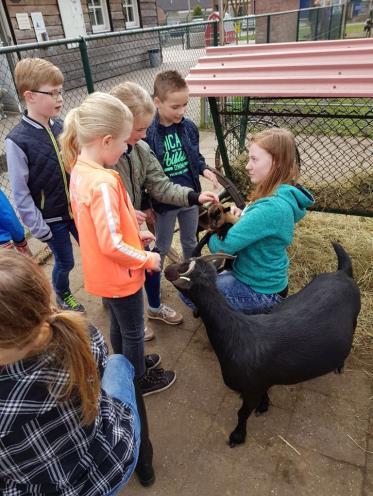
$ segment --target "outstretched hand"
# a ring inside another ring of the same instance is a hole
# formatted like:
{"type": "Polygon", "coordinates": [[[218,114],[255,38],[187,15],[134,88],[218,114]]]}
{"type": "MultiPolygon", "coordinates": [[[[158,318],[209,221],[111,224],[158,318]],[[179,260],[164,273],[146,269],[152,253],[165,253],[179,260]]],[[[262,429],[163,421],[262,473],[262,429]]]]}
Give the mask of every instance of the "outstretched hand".
{"type": "Polygon", "coordinates": [[[204,191],[206,192],[203,192],[199,195],[198,200],[200,204],[209,203],[217,203],[219,202],[219,198],[216,193],[208,191],[204,191]]]}

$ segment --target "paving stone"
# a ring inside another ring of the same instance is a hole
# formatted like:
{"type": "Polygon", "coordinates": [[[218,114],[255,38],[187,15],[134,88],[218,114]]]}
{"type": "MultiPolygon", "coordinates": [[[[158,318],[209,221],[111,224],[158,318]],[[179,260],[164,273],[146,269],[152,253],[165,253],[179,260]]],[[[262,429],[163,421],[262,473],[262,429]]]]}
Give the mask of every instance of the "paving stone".
{"type": "Polygon", "coordinates": [[[365,439],[368,426],[368,413],[365,405],[360,405],[342,400],[334,395],[327,395],[304,388],[299,391],[296,408],[288,434],[290,442],[299,448],[301,447],[316,451],[323,455],[342,461],[361,466],[365,464],[365,457],[363,452],[356,447],[348,436],[350,436],[365,447],[365,439]]]}
{"type": "Polygon", "coordinates": [[[183,404],[186,409],[195,408],[214,415],[218,410],[226,391],[226,387],[223,382],[217,360],[209,359],[200,360],[200,357],[188,352],[184,352],[177,364],[177,371],[178,375],[177,386],[174,391],[173,400],[178,403],[183,404]]]}
{"type": "Polygon", "coordinates": [[[189,478],[179,493],[179,496],[205,496],[209,495],[230,496],[268,496],[270,491],[271,483],[270,477],[274,467],[266,463],[266,470],[263,470],[263,464],[266,458],[257,451],[251,459],[250,464],[247,460],[240,458],[238,450],[237,453],[237,458],[233,459],[226,455],[226,452],[214,453],[202,450],[194,461],[193,468],[189,478]]]}
{"type": "Polygon", "coordinates": [[[283,454],[279,458],[276,477],[272,483],[271,496],[313,496],[317,495],[338,496],[361,496],[363,485],[363,472],[362,468],[327,457],[306,449],[300,448],[300,456],[287,446],[284,446],[283,454]]]}
{"type": "Polygon", "coordinates": [[[185,409],[185,406],[174,402],[174,396],[171,388],[168,395],[168,391],[155,395],[146,398],[146,406],[148,411],[150,431],[154,449],[154,465],[157,481],[151,489],[143,489],[135,478],[130,483],[127,490],[122,493],[134,495],[142,494],[146,491],[152,495],[173,496],[184,493],[180,492],[185,482],[193,477],[193,467],[202,447],[211,423],[211,416],[196,408],[185,409]]]}

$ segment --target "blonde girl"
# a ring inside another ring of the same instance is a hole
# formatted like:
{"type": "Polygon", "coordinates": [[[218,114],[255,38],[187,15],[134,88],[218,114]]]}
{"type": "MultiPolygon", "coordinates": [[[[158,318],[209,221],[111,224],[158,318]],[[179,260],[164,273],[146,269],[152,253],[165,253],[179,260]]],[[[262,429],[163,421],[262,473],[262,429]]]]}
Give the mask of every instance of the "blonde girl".
{"type": "Polygon", "coordinates": [[[114,490],[126,483],[135,468],[139,441],[139,423],[133,385],[133,368],[123,356],[113,356],[107,359],[107,348],[99,331],[91,326],[89,330],[83,317],[75,312],[55,311],[51,306],[51,287],[41,268],[31,259],[16,252],[4,250],[0,253],[0,426],[1,437],[0,482],[1,494],[65,495],[74,496],[114,494],[114,490]],[[111,385],[112,375],[122,374],[122,389],[113,394],[111,385]]]}
{"type": "MultiPolygon", "coordinates": [[[[110,338],[114,353],[125,355],[135,368],[135,376],[142,391],[144,384],[159,383],[159,377],[163,377],[163,389],[170,387],[177,377],[174,372],[156,368],[162,359],[156,354],[144,356],[144,326],[142,289],[145,278],[145,270],[160,271],[160,254],[144,250],[144,245],[155,239],[149,231],[140,231],[132,203],[117,173],[112,168],[127,149],[127,142],[132,130],[133,119],[128,107],[113,96],[98,92],[88,96],[79,107],[70,111],[65,120],[63,133],[61,137],[61,150],[65,164],[71,172],[70,190],[72,207],[79,234],[85,289],[90,293],[103,298],[105,305],[109,308],[111,317],[110,338]]],[[[139,476],[142,481],[154,478],[151,466],[148,476],[139,476]]],[[[142,419],[144,433],[146,420],[142,419]]],[[[149,441],[142,440],[142,447],[149,441]]]]}
{"type": "MultiPolygon", "coordinates": [[[[143,140],[155,114],[155,108],[152,98],[144,89],[135,83],[127,82],[115,86],[110,92],[129,108],[133,115],[134,119],[133,129],[128,140],[129,147],[126,153],[120,158],[116,167],[134,206],[139,225],[145,221],[154,225],[155,219],[151,206],[150,197],[160,202],[182,207],[188,207],[210,201],[218,201],[216,194],[209,192],[197,193],[192,188],[186,187],[173,183],[164,172],[162,167],[147,143],[143,140]]],[[[157,271],[146,275],[145,289],[147,294],[148,304],[147,314],[148,318],[161,320],[167,324],[172,325],[180,324],[183,319],[182,314],[161,302],[160,289],[161,274],[157,271]]],[[[145,340],[153,339],[154,335],[152,329],[147,329],[145,333],[145,340]]],[[[157,385],[153,384],[150,388],[154,389],[157,385]]],[[[158,391],[163,387],[160,383],[158,391]]]]}
{"type": "Polygon", "coordinates": [[[239,220],[229,231],[225,239],[221,241],[215,234],[210,238],[209,247],[213,253],[220,251],[237,256],[232,270],[218,275],[218,286],[233,308],[252,314],[269,312],[274,305],[286,297],[288,288],[288,262],[287,248],[293,240],[295,225],[306,213],[306,209],[315,202],[310,193],[296,183],[300,172],[296,160],[296,149],[294,136],[290,131],[280,128],[271,128],[252,136],[249,145],[249,159],[246,169],[254,188],[250,198],[251,202],[244,210],[239,220]]]}

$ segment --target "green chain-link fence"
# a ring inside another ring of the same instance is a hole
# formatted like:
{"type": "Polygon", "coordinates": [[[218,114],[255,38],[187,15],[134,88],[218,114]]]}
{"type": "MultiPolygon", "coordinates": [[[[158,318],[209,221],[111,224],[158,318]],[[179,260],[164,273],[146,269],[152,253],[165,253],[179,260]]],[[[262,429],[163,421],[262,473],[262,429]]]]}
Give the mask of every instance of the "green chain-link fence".
{"type": "MultiPolygon", "coordinates": [[[[78,38],[0,48],[0,186],[11,199],[11,193],[6,171],[6,160],[4,152],[4,140],[9,131],[18,123],[22,109],[14,84],[13,73],[16,63],[20,58],[31,57],[39,57],[47,59],[60,67],[65,76],[65,90],[63,111],[61,115],[62,119],[69,109],[79,105],[87,94],[93,90],[108,91],[115,85],[122,81],[129,80],[136,82],[152,93],[154,77],[159,70],[176,69],[185,76],[205,52],[205,47],[219,44],[217,21],[204,22],[182,24],[177,26],[140,29],[94,35],[78,38]]],[[[288,13],[234,18],[223,21],[227,32],[231,32],[230,36],[225,36],[225,43],[248,43],[256,38],[257,42],[268,41],[275,37],[278,25],[291,19],[298,33],[301,28],[298,11],[288,13]]],[[[191,98],[188,108],[188,114],[197,123],[206,126],[211,122],[204,102],[197,98],[191,98]]],[[[328,37],[336,37],[336,32],[332,32],[328,37]]]]}
{"type": "MultiPolygon", "coordinates": [[[[315,210],[373,216],[373,99],[347,98],[300,99],[232,97],[221,100],[218,110],[229,163],[226,172],[244,195],[251,188],[244,168],[247,162],[247,145],[250,135],[269,127],[286,127],[295,133],[301,171],[301,183],[312,191],[316,199],[315,210]]],[[[216,166],[221,168],[222,164],[219,152],[216,153],[216,166]]]]}

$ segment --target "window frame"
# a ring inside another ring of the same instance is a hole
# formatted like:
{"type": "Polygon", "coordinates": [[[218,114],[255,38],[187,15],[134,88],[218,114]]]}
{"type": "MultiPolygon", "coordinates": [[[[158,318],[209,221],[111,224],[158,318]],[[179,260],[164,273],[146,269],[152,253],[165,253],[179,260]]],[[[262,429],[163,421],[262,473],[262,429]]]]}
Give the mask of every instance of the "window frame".
{"type": "Polygon", "coordinates": [[[95,6],[97,5],[90,6],[90,0],[87,0],[88,13],[90,20],[92,31],[93,34],[111,31],[111,25],[110,21],[108,8],[107,4],[107,0],[99,0],[101,6],[95,6]],[[105,23],[94,25],[92,24],[91,15],[91,10],[101,9],[102,17],[105,23]]]}
{"type": "Polygon", "coordinates": [[[133,29],[141,27],[140,24],[140,17],[138,1],[136,0],[122,0],[122,7],[124,19],[125,28],[128,29],[133,29]],[[133,15],[134,21],[130,21],[126,22],[126,9],[127,9],[132,7],[133,11],[133,15]]]}

